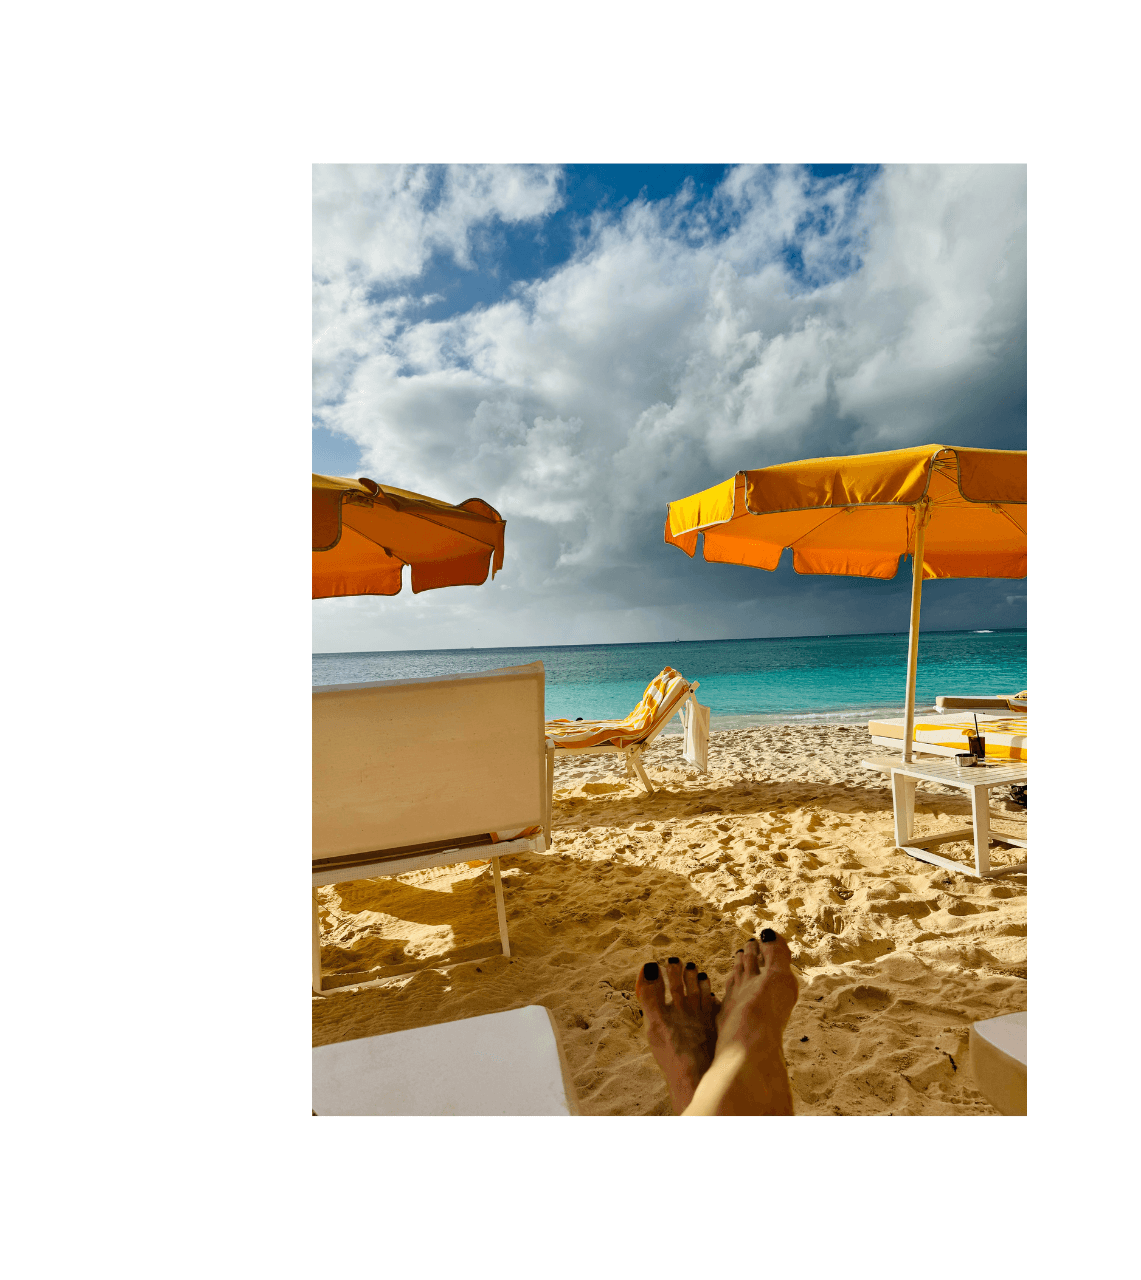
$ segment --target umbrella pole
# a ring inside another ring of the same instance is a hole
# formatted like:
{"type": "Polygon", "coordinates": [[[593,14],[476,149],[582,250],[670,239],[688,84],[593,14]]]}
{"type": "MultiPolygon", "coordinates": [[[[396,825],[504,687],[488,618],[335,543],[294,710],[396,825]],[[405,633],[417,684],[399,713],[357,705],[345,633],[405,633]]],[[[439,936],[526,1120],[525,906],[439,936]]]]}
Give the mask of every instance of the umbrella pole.
{"type": "Polygon", "coordinates": [[[926,520],[926,510],[916,511],[916,526],[913,557],[913,584],[912,588],[905,710],[905,724],[903,762],[910,763],[912,759],[913,736],[914,732],[917,658],[922,581],[923,554],[926,520]]]}

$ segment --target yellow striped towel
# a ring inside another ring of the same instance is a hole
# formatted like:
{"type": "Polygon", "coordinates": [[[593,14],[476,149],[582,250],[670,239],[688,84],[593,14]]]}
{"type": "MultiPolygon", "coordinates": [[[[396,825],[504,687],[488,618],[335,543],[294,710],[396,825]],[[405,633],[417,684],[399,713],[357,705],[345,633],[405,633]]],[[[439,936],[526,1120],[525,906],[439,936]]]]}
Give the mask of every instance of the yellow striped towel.
{"type": "Polygon", "coordinates": [[[649,685],[635,709],[623,720],[577,721],[563,719],[547,720],[545,734],[552,740],[556,748],[579,748],[610,744],[621,748],[644,740],[657,726],[673,715],[691,687],[684,677],[672,668],[666,667],[649,685]]]}

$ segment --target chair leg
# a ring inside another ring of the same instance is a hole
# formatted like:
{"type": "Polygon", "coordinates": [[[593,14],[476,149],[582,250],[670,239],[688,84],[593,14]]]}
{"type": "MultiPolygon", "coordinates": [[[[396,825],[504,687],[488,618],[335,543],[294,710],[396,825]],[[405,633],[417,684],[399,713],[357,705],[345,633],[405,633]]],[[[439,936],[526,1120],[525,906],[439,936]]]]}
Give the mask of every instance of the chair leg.
{"type": "Polygon", "coordinates": [[[627,755],[628,765],[632,764],[634,770],[649,794],[655,794],[655,789],[644,769],[637,753],[631,752],[627,755]]]}
{"type": "Polygon", "coordinates": [[[322,987],[320,936],[320,929],[316,886],[312,887],[313,950],[312,959],[312,987],[314,992],[321,993],[322,987]]]}
{"type": "Polygon", "coordinates": [[[503,955],[510,957],[510,949],[504,900],[503,895],[499,861],[498,857],[491,858],[498,917],[503,955]]]}

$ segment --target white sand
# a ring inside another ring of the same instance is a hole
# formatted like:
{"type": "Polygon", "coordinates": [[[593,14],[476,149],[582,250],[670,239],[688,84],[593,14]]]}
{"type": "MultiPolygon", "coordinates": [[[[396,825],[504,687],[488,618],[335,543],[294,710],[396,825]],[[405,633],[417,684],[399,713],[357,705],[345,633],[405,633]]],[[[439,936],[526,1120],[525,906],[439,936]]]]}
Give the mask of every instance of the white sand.
{"type": "MultiPolygon", "coordinates": [[[[967,1046],[970,1022],[1026,1008],[1026,875],[980,881],[917,861],[895,850],[887,777],[859,767],[860,758],[874,751],[864,728],[777,726],[712,734],[708,775],[697,776],[681,759],[680,737],[661,739],[645,760],[660,793],[650,797],[607,756],[558,760],[552,854],[502,859],[513,958],[501,956],[489,865],[449,867],[321,889],[324,982],[349,984],[313,1001],[315,1045],[533,1004],[550,1007],[559,1025],[584,1114],[671,1114],[666,1089],[646,1045],[632,983],[642,962],[674,954],[708,971],[719,994],[736,948],[768,924],[789,939],[802,992],[787,1031],[786,1045],[797,1114],[996,1114],[973,1087],[967,1046]]],[[[920,784],[916,812],[920,834],[964,826],[970,803],[963,794],[920,784]]],[[[1025,837],[1025,812],[996,798],[997,828],[1025,837]]],[[[995,848],[993,864],[1015,864],[1025,853],[995,848]]],[[[969,845],[942,845],[942,855],[967,860],[969,845]]]]}

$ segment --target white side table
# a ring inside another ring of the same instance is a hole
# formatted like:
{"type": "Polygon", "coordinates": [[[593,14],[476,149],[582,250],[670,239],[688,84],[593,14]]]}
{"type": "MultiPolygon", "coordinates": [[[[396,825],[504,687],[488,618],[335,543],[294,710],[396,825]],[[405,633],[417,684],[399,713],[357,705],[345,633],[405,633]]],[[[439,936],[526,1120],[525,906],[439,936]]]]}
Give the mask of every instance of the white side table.
{"type": "Polygon", "coordinates": [[[1027,1115],[1027,1012],[1016,1012],[972,1024],[969,1035],[971,1065],[977,1088],[1004,1116],[1027,1115]]]}
{"type": "Polygon", "coordinates": [[[526,1007],[316,1047],[312,1049],[314,1115],[380,1116],[385,1115],[578,1115],[576,1092],[553,1017],[544,1006],[526,1007]]]}
{"type": "Polygon", "coordinates": [[[992,835],[990,826],[989,791],[994,787],[1026,784],[1028,767],[1023,763],[988,764],[971,768],[962,768],[952,761],[929,761],[894,764],[891,771],[896,846],[903,851],[920,860],[957,872],[969,871],[969,866],[943,858],[931,851],[928,846],[969,837],[973,839],[975,855],[975,874],[981,878],[1027,870],[1026,862],[991,872],[989,850],[990,842],[999,842],[1025,849],[1028,842],[1002,834],[992,835]],[[973,826],[919,839],[914,838],[914,806],[917,781],[926,781],[958,789],[971,794],[973,826]]]}

